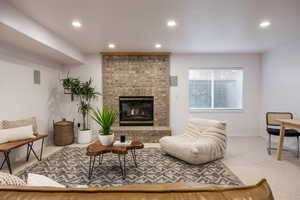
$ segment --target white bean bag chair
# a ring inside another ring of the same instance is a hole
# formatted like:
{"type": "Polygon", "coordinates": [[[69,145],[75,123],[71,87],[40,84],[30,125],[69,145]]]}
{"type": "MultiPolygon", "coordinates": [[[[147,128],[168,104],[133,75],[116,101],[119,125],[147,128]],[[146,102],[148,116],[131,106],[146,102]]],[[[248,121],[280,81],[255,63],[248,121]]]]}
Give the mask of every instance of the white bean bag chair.
{"type": "Polygon", "coordinates": [[[226,138],[225,129],[226,125],[225,122],[215,121],[217,120],[195,119],[191,119],[188,123],[185,133],[183,135],[175,136],[167,136],[160,139],[161,150],[166,153],[170,155],[185,161],[191,164],[200,164],[209,162],[218,159],[223,158],[225,153],[227,137],[226,138]]]}

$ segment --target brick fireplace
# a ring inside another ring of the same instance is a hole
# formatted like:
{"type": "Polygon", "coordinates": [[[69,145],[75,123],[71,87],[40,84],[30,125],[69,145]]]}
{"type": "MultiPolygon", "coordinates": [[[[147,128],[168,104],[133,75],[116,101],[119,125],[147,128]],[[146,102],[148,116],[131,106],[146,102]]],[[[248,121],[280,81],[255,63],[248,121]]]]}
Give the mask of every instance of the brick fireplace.
{"type": "Polygon", "coordinates": [[[164,53],[152,55],[148,53],[143,54],[141,53],[131,53],[119,55],[115,53],[103,53],[103,68],[103,103],[104,105],[120,112],[120,118],[115,124],[113,128],[115,135],[127,135],[129,139],[138,139],[144,142],[156,142],[163,136],[172,134],[169,125],[169,95],[170,91],[169,80],[169,54],[164,53]]]}

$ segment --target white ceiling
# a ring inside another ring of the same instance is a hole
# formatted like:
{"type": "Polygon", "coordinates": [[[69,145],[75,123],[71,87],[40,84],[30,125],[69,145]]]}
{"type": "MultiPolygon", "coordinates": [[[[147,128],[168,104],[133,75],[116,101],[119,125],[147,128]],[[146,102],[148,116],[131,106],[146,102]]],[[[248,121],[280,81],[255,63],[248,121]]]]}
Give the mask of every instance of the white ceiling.
{"type": "Polygon", "coordinates": [[[154,43],[162,43],[162,51],[185,52],[262,52],[286,42],[300,38],[300,0],[8,0],[11,4],[27,15],[72,43],[85,53],[94,53],[107,50],[107,45],[110,41],[116,44],[116,51],[155,51],[154,43]],[[272,26],[265,30],[260,29],[258,25],[260,21],[268,19],[272,21],[272,26]],[[73,18],[82,21],[83,27],[77,31],[71,25],[73,18]],[[175,19],[179,25],[174,28],[165,27],[167,19],[175,19]]]}
{"type": "Polygon", "coordinates": [[[15,47],[22,50],[26,52],[29,52],[37,56],[40,56],[48,60],[53,63],[58,64],[76,64],[79,62],[76,60],[72,59],[72,58],[61,53],[54,49],[48,47],[32,39],[9,27],[2,24],[0,24],[0,46],[4,46],[9,45],[13,47],[15,47]]]}

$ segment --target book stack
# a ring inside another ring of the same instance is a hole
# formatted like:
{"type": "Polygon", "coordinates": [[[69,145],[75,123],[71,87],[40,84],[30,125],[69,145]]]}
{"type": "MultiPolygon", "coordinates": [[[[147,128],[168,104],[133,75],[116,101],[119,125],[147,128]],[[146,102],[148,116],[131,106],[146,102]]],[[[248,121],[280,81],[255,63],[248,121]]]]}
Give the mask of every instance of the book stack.
{"type": "Polygon", "coordinates": [[[132,142],[131,140],[123,142],[117,141],[115,141],[113,145],[114,146],[130,146],[132,142]]]}

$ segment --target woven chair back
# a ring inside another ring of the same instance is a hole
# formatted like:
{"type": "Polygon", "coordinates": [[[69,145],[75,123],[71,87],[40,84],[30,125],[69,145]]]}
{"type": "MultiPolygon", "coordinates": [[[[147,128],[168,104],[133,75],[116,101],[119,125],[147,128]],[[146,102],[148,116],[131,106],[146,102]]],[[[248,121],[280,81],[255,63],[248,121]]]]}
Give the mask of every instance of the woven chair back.
{"type": "Polygon", "coordinates": [[[279,126],[282,124],[276,120],[281,119],[293,119],[293,114],[288,112],[267,112],[266,115],[266,122],[267,126],[279,126]]]}

